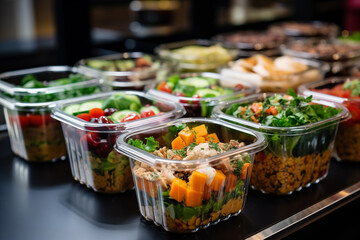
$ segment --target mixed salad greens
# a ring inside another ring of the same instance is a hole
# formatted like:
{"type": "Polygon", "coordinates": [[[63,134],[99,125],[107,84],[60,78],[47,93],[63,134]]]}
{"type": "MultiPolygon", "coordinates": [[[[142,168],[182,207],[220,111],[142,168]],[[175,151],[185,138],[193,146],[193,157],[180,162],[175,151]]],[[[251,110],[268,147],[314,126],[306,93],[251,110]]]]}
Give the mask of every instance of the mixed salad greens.
{"type": "Polygon", "coordinates": [[[82,149],[84,149],[83,153],[88,153],[82,156],[90,169],[89,171],[94,183],[89,183],[95,191],[111,193],[116,192],[121,192],[129,189],[133,187],[133,183],[128,158],[116,152],[113,148],[115,144],[119,131],[111,131],[115,129],[105,126],[108,124],[133,121],[141,118],[145,118],[161,114],[160,110],[155,106],[149,104],[143,105],[139,97],[135,95],[131,95],[119,92],[107,98],[103,99],[88,101],[77,104],[66,105],[63,110],[64,112],[91,123],[98,123],[99,127],[94,129],[94,131],[87,131],[83,130],[75,131],[73,127],[68,129],[75,134],[70,138],[78,138],[82,149]]]}
{"type": "Polygon", "coordinates": [[[182,78],[178,75],[174,75],[169,78],[166,82],[162,82],[156,85],[156,89],[167,93],[175,95],[179,98],[179,102],[184,106],[187,112],[187,116],[196,116],[209,117],[214,106],[220,100],[213,99],[210,103],[208,98],[217,98],[217,97],[229,95],[229,97],[225,100],[229,100],[236,97],[233,96],[235,92],[239,92],[244,90],[249,87],[239,84],[237,84],[233,89],[225,88],[220,85],[219,80],[215,78],[198,76],[194,77],[190,77],[182,78]]]}
{"type": "MultiPolygon", "coordinates": [[[[251,164],[251,157],[247,154],[231,160],[225,158],[215,165],[204,165],[192,170],[177,170],[177,168],[154,168],[146,164],[135,161],[133,169],[133,173],[136,180],[140,207],[144,216],[156,222],[164,223],[165,229],[176,232],[185,232],[197,230],[201,226],[206,226],[211,223],[215,223],[234,214],[238,214],[242,208],[245,195],[245,184],[251,164]],[[154,212],[154,216],[148,215],[147,212],[154,212]],[[153,211],[145,210],[153,207],[153,211]]],[[[214,133],[208,133],[207,125],[203,124],[191,127],[185,124],[171,126],[167,134],[161,137],[161,144],[152,136],[148,137],[143,140],[130,138],[127,143],[158,157],[172,160],[185,161],[197,159],[203,159],[220,154],[246,145],[233,139],[226,143],[220,142],[221,137],[214,133]],[[166,146],[160,147],[163,143],[166,146]]]]}
{"type": "Polygon", "coordinates": [[[331,107],[318,104],[312,102],[312,96],[307,97],[299,96],[291,89],[287,95],[272,95],[260,101],[234,104],[225,110],[225,113],[257,124],[256,130],[263,132],[268,142],[267,148],[260,153],[256,154],[252,173],[251,182],[253,188],[258,189],[264,192],[280,195],[289,194],[293,192],[320,180],[325,177],[327,173],[332,150],[338,124],[335,122],[329,122],[313,127],[306,128],[300,133],[290,131],[292,127],[304,126],[330,118],[340,113],[342,109],[338,109],[331,107]],[[266,127],[275,127],[270,130],[266,127]]]}
{"type": "MultiPolygon", "coordinates": [[[[20,102],[31,103],[47,102],[66,99],[95,93],[100,92],[100,88],[97,86],[89,86],[91,87],[74,88],[54,93],[34,94],[14,94],[16,95],[5,94],[9,97],[14,98],[20,102]]],[[[47,88],[51,87],[64,86],[70,84],[76,83],[83,82],[89,79],[82,75],[78,74],[71,74],[66,78],[62,78],[50,81],[40,81],[36,76],[32,74],[28,74],[22,78],[20,86],[24,88],[47,88]]]]}

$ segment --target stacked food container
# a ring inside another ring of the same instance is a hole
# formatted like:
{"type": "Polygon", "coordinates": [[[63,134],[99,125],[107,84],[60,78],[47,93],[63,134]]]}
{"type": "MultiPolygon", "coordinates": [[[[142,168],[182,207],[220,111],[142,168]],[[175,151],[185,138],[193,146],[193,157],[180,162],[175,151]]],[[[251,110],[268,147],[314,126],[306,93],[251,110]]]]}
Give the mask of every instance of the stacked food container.
{"type": "Polygon", "coordinates": [[[263,193],[275,195],[290,195],[319,182],[327,176],[333,155],[339,160],[358,161],[359,111],[360,80],[349,82],[348,78],[324,80],[327,73],[338,74],[336,65],[341,63],[341,70],[359,60],[360,46],[335,42],[338,31],[336,25],[318,22],[304,23],[285,22],[271,26],[265,31],[243,31],[218,35],[210,40],[195,40],[162,44],[155,49],[158,56],[139,52],[118,54],[78,60],[77,67],[47,67],[0,74],[1,103],[4,108],[10,140],[13,152],[28,161],[48,162],[68,157],[74,179],[94,191],[100,193],[121,193],[135,188],[140,212],[144,218],[161,226],[167,231],[185,233],[198,231],[237,215],[244,209],[249,186],[263,193]],[[326,89],[334,86],[340,95],[331,96],[332,92],[326,89]],[[329,56],[328,48],[334,50],[329,56]]]}

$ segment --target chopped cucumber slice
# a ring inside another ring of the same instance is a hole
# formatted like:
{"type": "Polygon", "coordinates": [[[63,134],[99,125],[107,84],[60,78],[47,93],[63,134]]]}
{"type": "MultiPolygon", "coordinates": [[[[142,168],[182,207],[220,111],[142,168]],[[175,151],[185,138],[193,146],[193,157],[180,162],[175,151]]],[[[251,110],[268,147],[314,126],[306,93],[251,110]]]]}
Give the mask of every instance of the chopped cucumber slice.
{"type": "Polygon", "coordinates": [[[188,86],[192,86],[196,88],[206,88],[210,86],[210,84],[206,79],[198,77],[188,77],[190,78],[186,78],[179,81],[179,84],[182,85],[188,86]]]}
{"type": "Polygon", "coordinates": [[[198,89],[196,93],[202,98],[212,97],[216,97],[220,96],[220,93],[218,91],[210,89],[198,89]]]}
{"type": "Polygon", "coordinates": [[[131,114],[134,113],[136,114],[140,117],[139,113],[135,111],[129,110],[124,110],[116,112],[109,116],[110,119],[114,122],[121,122],[122,119],[131,114]]]}
{"type": "Polygon", "coordinates": [[[102,108],[103,106],[103,101],[97,100],[95,101],[91,101],[85,102],[81,104],[80,105],[78,110],[79,112],[88,111],[94,108],[102,108]]]}
{"type": "Polygon", "coordinates": [[[156,114],[160,113],[160,111],[157,107],[153,106],[150,106],[146,107],[142,107],[139,112],[141,113],[143,110],[150,109],[151,110],[156,114]]]}
{"type": "Polygon", "coordinates": [[[74,113],[79,111],[80,104],[73,104],[71,105],[67,106],[62,110],[66,113],[72,115],[74,113]]]}

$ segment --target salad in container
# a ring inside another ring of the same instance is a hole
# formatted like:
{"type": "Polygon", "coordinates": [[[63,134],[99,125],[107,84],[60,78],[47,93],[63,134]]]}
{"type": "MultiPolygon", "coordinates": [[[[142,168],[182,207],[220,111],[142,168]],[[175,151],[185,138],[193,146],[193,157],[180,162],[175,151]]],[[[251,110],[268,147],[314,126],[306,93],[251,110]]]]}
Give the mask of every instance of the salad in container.
{"type": "Polygon", "coordinates": [[[315,98],[333,102],[341,104],[347,108],[351,114],[351,119],[339,125],[338,133],[335,141],[336,159],[340,161],[348,161],[359,162],[360,160],[358,153],[360,152],[360,82],[360,78],[350,77],[338,77],[336,78],[330,78],[322,81],[301,85],[299,88],[299,94],[307,96],[311,95],[315,98]]]}
{"type": "Polygon", "coordinates": [[[78,67],[81,72],[90,73],[104,79],[106,84],[112,87],[113,90],[143,90],[147,85],[157,81],[164,80],[169,73],[175,71],[176,64],[160,60],[160,59],[153,55],[140,52],[127,52],[123,53],[109,55],[85,59],[80,60],[77,64],[78,67]]]}
{"type": "Polygon", "coordinates": [[[167,102],[155,97],[150,97],[141,92],[133,91],[114,91],[75,99],[70,101],[65,101],[59,104],[53,109],[52,116],[61,122],[62,127],[70,160],[72,173],[75,180],[76,180],[97,192],[106,193],[119,193],[133,188],[133,183],[128,158],[114,150],[116,139],[119,134],[129,131],[133,131],[142,126],[151,126],[176,118],[181,117],[185,111],[182,106],[177,103],[167,102]]]}
{"type": "Polygon", "coordinates": [[[217,120],[204,118],[185,118],[164,123],[152,128],[144,128],[123,134],[117,139],[116,150],[121,154],[129,156],[133,175],[140,212],[144,218],[161,226],[167,231],[182,233],[193,232],[217,223],[239,214],[244,207],[253,162],[254,154],[264,148],[266,144],[264,136],[251,130],[243,128],[233,124],[217,120]]]}
{"type": "Polygon", "coordinates": [[[270,58],[261,54],[256,54],[248,58],[245,58],[229,63],[229,67],[221,69],[221,76],[233,79],[234,82],[239,81],[247,81],[259,87],[262,92],[282,92],[286,93],[288,88],[296,89],[300,85],[307,82],[311,82],[321,80],[330,68],[328,64],[317,61],[311,60],[288,56],[283,56],[274,58],[270,58]]]}
{"type": "Polygon", "coordinates": [[[217,68],[224,65],[228,62],[236,58],[239,54],[239,50],[233,47],[227,47],[219,43],[213,41],[198,39],[200,40],[190,40],[186,41],[163,44],[158,46],[155,50],[156,52],[161,58],[170,60],[179,63],[179,69],[183,71],[210,71],[215,72],[217,68]]]}
{"type": "Polygon", "coordinates": [[[225,103],[214,108],[213,117],[235,123],[253,130],[264,133],[268,143],[267,148],[255,156],[253,171],[252,170],[251,184],[252,188],[257,189],[265,193],[277,195],[284,195],[291,194],[295,191],[300,191],[303,187],[307,187],[324,179],[327,175],[336,134],[339,123],[349,118],[349,112],[343,105],[320,100],[313,100],[311,96],[307,97],[297,96],[293,90],[286,94],[268,94],[264,93],[250,96],[241,100],[225,103]]]}
{"type": "Polygon", "coordinates": [[[60,123],[50,116],[51,110],[58,101],[91,94],[103,91],[107,91],[107,87],[102,85],[102,80],[94,78],[90,75],[80,74],[77,68],[65,66],[49,66],[9,72],[0,74],[0,102],[3,107],[12,150],[15,154],[28,161],[35,162],[48,162],[66,158],[67,154],[65,142],[61,129],[60,123]]]}
{"type": "Polygon", "coordinates": [[[168,100],[178,102],[184,106],[186,110],[186,116],[191,117],[210,117],[212,109],[220,102],[236,99],[255,93],[258,90],[256,86],[246,81],[239,81],[235,82],[233,78],[223,77],[217,73],[207,72],[200,73],[185,73],[178,75],[174,75],[170,77],[165,81],[150,85],[148,89],[148,94],[161,97],[168,100]]]}

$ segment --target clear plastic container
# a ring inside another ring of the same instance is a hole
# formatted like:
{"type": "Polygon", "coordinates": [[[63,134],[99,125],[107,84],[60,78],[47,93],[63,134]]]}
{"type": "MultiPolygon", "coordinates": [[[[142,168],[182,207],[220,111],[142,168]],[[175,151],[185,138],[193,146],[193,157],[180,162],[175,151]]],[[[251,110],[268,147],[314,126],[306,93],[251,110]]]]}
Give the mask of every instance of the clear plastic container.
{"type": "Polygon", "coordinates": [[[305,84],[300,86],[298,90],[299,94],[306,96],[312,95],[314,98],[337,103],[341,104],[346,107],[350,112],[353,117],[349,120],[339,125],[338,133],[336,137],[335,144],[335,148],[336,152],[335,156],[338,161],[345,161],[360,162],[359,151],[360,153],[360,97],[355,98],[347,97],[336,95],[331,95],[331,93],[325,93],[320,91],[329,90],[337,86],[342,85],[349,79],[360,79],[353,77],[338,77],[336,78],[330,78],[323,81],[305,84]]]}
{"type": "Polygon", "coordinates": [[[298,39],[310,39],[319,41],[322,40],[332,40],[336,39],[339,33],[339,27],[333,23],[329,23],[318,21],[304,21],[302,22],[289,21],[285,22],[275,23],[269,26],[269,31],[275,34],[284,34],[291,37],[298,39]]]}
{"type": "Polygon", "coordinates": [[[239,54],[239,50],[235,48],[227,47],[219,43],[213,41],[198,39],[200,40],[190,40],[186,41],[163,44],[159,45],[155,50],[158,55],[162,58],[171,60],[179,63],[180,70],[185,71],[211,71],[215,72],[217,68],[236,58],[239,54]]]}
{"type": "Polygon", "coordinates": [[[238,31],[236,32],[226,33],[217,35],[212,39],[216,42],[222,43],[228,46],[239,48],[241,50],[240,57],[249,57],[255,54],[262,54],[266,56],[276,56],[280,55],[280,51],[279,46],[287,41],[288,37],[284,34],[275,34],[268,31],[238,31]]]}
{"type": "Polygon", "coordinates": [[[176,63],[172,63],[160,60],[160,59],[153,55],[140,52],[127,52],[125,53],[115,54],[99,57],[84,59],[80,60],[77,64],[80,72],[89,73],[104,79],[106,84],[112,87],[113,90],[143,90],[145,86],[146,86],[157,81],[165,80],[167,76],[175,71],[176,63]],[[140,59],[144,59],[144,58],[148,60],[149,66],[146,62],[144,65],[140,59]]]}
{"type": "Polygon", "coordinates": [[[254,166],[252,172],[251,183],[251,187],[265,193],[277,195],[286,195],[291,194],[295,191],[299,191],[304,187],[308,187],[312,184],[317,183],[327,176],[334,144],[336,134],[339,123],[349,118],[349,113],[347,109],[341,105],[325,101],[317,100],[311,102],[342,109],[340,113],[332,117],[315,123],[294,127],[272,127],[239,118],[225,113],[228,108],[234,104],[240,104],[251,103],[255,101],[262,101],[273,94],[262,93],[253,95],[243,99],[222,104],[214,108],[212,117],[238,124],[253,130],[263,133],[268,142],[267,149],[255,155],[254,166]]]}
{"type": "Polygon", "coordinates": [[[299,63],[306,65],[308,67],[307,70],[301,71],[296,73],[288,74],[279,74],[275,73],[266,77],[254,72],[250,72],[245,69],[245,70],[235,67],[236,62],[231,62],[228,64],[229,68],[223,68],[220,72],[222,76],[228,78],[232,78],[234,82],[239,81],[249,82],[259,87],[261,92],[286,92],[290,88],[296,90],[298,86],[304,83],[317,81],[323,79],[325,75],[330,69],[329,65],[320,61],[292,57],[293,61],[299,63]]]}
{"type": "Polygon", "coordinates": [[[360,44],[335,43],[329,42],[321,42],[319,43],[311,41],[293,41],[288,43],[281,46],[280,49],[283,55],[312,60],[318,60],[329,64],[330,68],[330,73],[333,75],[349,75],[348,71],[354,66],[358,65],[360,61],[360,44]]]}
{"type": "Polygon", "coordinates": [[[240,80],[234,81],[236,79],[229,77],[224,77],[219,74],[210,72],[203,72],[199,73],[184,73],[179,75],[180,79],[191,77],[204,77],[217,79],[219,86],[233,90],[234,92],[229,94],[223,95],[216,97],[202,97],[204,98],[178,96],[164,91],[157,90],[158,83],[153,84],[148,86],[147,90],[149,95],[157,96],[171,101],[178,102],[184,106],[186,110],[186,117],[210,117],[213,107],[219,103],[224,101],[228,101],[246,96],[257,92],[258,88],[253,84],[247,81],[240,80]],[[235,86],[238,84],[242,85],[241,89],[237,90],[235,86]]]}
{"type": "Polygon", "coordinates": [[[144,218],[161,226],[167,231],[182,233],[194,232],[239,214],[244,208],[252,166],[254,154],[264,148],[266,143],[263,135],[236,125],[213,119],[199,118],[184,118],[175,121],[164,123],[152,128],[145,128],[121,135],[117,140],[116,150],[123,154],[129,156],[135,184],[139,208],[141,213],[144,218]],[[174,137],[173,129],[184,124],[189,128],[205,124],[208,133],[216,133],[221,143],[228,143],[231,139],[246,143],[245,145],[205,158],[193,160],[174,160],[163,158],[136,148],[128,143],[130,138],[144,140],[148,137],[153,136],[155,140],[160,142],[160,148],[164,146],[171,147],[170,143],[174,137]],[[192,177],[199,173],[205,173],[206,183],[198,178],[192,177]],[[208,177],[213,169],[215,173],[219,175],[212,178],[208,177]],[[181,189],[177,190],[178,183],[182,181],[181,189]],[[155,175],[147,176],[152,170],[155,175]],[[188,180],[186,176],[190,176],[190,181],[186,184],[188,180]],[[197,202],[191,202],[196,198],[197,202]],[[181,181],[179,177],[186,180],[181,181]],[[175,177],[171,181],[171,176],[175,177]],[[182,195],[186,192],[186,196],[182,195]]]}
{"type": "Polygon", "coordinates": [[[107,87],[102,85],[102,80],[94,78],[88,75],[83,76],[88,80],[75,83],[56,86],[51,86],[43,88],[27,88],[19,87],[22,79],[30,74],[34,76],[46,85],[54,80],[66,78],[71,74],[79,74],[77,68],[65,66],[49,66],[16,71],[0,74],[0,92],[1,90],[0,102],[4,108],[4,113],[9,135],[12,150],[15,154],[28,161],[35,162],[46,162],[55,161],[59,159],[65,159],[67,155],[65,143],[59,122],[50,117],[50,113],[57,101],[107,90],[107,87]]]}
{"type": "Polygon", "coordinates": [[[71,101],[63,101],[54,108],[52,112],[52,117],[60,121],[66,141],[66,145],[69,155],[72,173],[75,180],[83,184],[97,192],[108,193],[114,193],[123,192],[133,187],[131,172],[127,157],[117,153],[113,148],[118,135],[125,132],[132,131],[142,126],[152,126],[171,119],[181,117],[185,112],[182,106],[177,103],[167,102],[155,97],[149,97],[144,93],[136,91],[115,91],[113,92],[104,93],[78,98],[71,101]],[[159,108],[162,113],[154,116],[126,122],[114,123],[95,123],[85,121],[77,117],[64,112],[65,107],[75,104],[79,104],[91,101],[102,101],[119,92],[137,96],[140,100],[142,105],[151,104],[159,108]]]}

